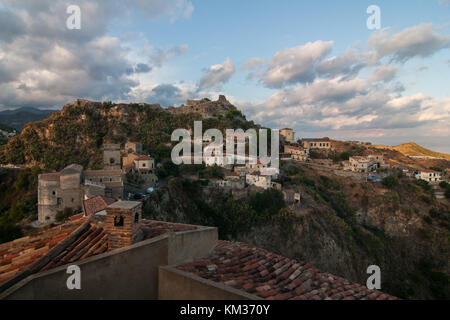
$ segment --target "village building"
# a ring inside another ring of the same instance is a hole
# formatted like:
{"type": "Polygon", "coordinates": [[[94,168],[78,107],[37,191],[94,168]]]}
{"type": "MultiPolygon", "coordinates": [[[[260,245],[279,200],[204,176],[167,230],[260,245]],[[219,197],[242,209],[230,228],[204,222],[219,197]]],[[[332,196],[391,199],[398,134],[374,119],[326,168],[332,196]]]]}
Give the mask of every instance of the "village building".
{"type": "Polygon", "coordinates": [[[415,174],[415,178],[419,180],[424,180],[431,183],[437,183],[442,181],[442,176],[441,172],[432,170],[420,170],[415,174]]]}
{"type": "Polygon", "coordinates": [[[104,150],[103,155],[103,160],[104,170],[120,170],[121,168],[121,159],[120,148],[120,144],[113,144],[107,143],[109,144],[104,144],[103,149],[104,150]]]}
{"type": "Polygon", "coordinates": [[[158,179],[156,175],[154,158],[146,155],[138,154],[133,152],[123,157],[123,172],[126,176],[127,183],[133,183],[142,184],[146,187],[152,187],[157,183],[158,179]]]}
{"type": "Polygon", "coordinates": [[[304,148],[305,147],[289,145],[285,145],[284,148],[284,152],[290,154],[292,160],[301,161],[307,161],[309,158],[309,150],[304,148]]]}
{"type": "Polygon", "coordinates": [[[81,210],[82,203],[83,191],[81,184],[82,178],[83,167],[79,165],[73,164],[66,167],[58,173],[46,173],[38,175],[38,221],[41,223],[46,224],[54,222],[57,213],[62,211],[66,208],[69,208],[75,211],[77,210],[81,210]]]}
{"type": "Polygon", "coordinates": [[[295,142],[295,134],[293,130],[294,129],[288,128],[284,128],[280,130],[280,135],[284,138],[287,143],[291,143],[291,144],[295,142]]]}
{"type": "Polygon", "coordinates": [[[83,178],[85,189],[85,194],[89,195],[94,194],[110,197],[117,199],[122,199],[123,195],[124,188],[121,170],[85,170],[83,173],[83,178]]]}
{"type": "Polygon", "coordinates": [[[252,172],[260,171],[262,169],[268,168],[268,166],[267,164],[263,164],[260,160],[257,160],[256,163],[248,162],[245,165],[245,166],[247,169],[247,171],[251,173],[252,172]]]}
{"type": "Polygon", "coordinates": [[[125,145],[125,152],[130,153],[144,154],[143,153],[143,147],[142,143],[138,142],[127,142],[125,145]]]}
{"type": "Polygon", "coordinates": [[[271,188],[271,177],[268,175],[263,175],[258,171],[254,171],[256,172],[248,173],[246,175],[246,183],[251,186],[254,186],[262,188],[266,190],[267,189],[271,188]]]}
{"type": "Polygon", "coordinates": [[[375,164],[372,158],[361,156],[355,156],[349,158],[349,169],[354,172],[368,173],[373,171],[377,169],[376,162],[375,164]]]}
{"type": "Polygon", "coordinates": [[[332,148],[332,144],[329,138],[303,138],[301,142],[303,147],[306,149],[314,149],[329,150],[332,148]]]}

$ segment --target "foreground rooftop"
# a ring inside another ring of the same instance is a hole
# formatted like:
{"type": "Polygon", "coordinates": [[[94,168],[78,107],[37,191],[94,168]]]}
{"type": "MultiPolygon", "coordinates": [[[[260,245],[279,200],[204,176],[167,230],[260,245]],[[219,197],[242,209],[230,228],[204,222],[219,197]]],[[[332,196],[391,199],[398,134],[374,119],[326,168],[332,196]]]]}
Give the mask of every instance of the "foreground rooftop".
{"type": "Polygon", "coordinates": [[[345,279],[319,270],[304,262],[299,262],[262,249],[243,243],[220,241],[215,249],[207,258],[178,266],[178,270],[191,273],[204,279],[209,280],[270,300],[393,300],[397,298],[375,290],[369,290],[365,286],[351,282],[345,279]]]}

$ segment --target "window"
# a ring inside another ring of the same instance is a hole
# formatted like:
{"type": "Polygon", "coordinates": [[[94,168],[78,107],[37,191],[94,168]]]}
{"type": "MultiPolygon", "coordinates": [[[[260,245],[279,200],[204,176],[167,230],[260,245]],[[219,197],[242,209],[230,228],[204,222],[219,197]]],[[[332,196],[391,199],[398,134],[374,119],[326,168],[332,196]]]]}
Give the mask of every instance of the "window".
{"type": "Polygon", "coordinates": [[[135,220],[134,218],[135,223],[138,223],[139,221],[139,213],[135,213],[135,220]]]}
{"type": "Polygon", "coordinates": [[[146,167],[146,163],[143,163],[142,166],[145,167],[146,167]]]}
{"type": "Polygon", "coordinates": [[[55,195],[57,193],[54,191],[52,191],[52,195],[55,195]]]}
{"type": "Polygon", "coordinates": [[[115,159],[114,158],[110,158],[110,164],[114,164],[115,163],[115,159]]]}
{"type": "Polygon", "coordinates": [[[124,220],[123,216],[115,216],[114,219],[114,226],[117,227],[122,227],[124,224],[124,220]]]}

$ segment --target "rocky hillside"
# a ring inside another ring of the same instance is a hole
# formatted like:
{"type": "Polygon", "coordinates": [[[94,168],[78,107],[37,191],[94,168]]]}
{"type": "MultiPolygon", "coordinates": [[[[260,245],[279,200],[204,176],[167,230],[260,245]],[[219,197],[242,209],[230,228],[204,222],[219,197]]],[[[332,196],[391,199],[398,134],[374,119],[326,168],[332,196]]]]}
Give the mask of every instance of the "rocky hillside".
{"type": "Polygon", "coordinates": [[[388,188],[379,183],[358,182],[322,173],[301,165],[294,165],[283,169],[283,186],[299,190],[302,194],[302,206],[292,211],[282,205],[272,205],[278,201],[276,195],[267,193],[236,201],[218,191],[214,192],[184,180],[182,176],[170,180],[168,185],[154,193],[143,208],[148,218],[218,226],[221,239],[232,239],[247,242],[294,259],[308,262],[322,270],[340,275],[351,280],[364,284],[368,276],[366,272],[367,266],[374,264],[379,265],[382,271],[382,290],[399,297],[413,299],[450,299],[449,268],[450,204],[448,200],[437,201],[428,187],[417,185],[415,181],[404,178],[397,178],[397,183],[388,188]]]}
{"type": "Polygon", "coordinates": [[[117,104],[109,102],[94,102],[80,99],[71,104],[66,105],[58,112],[53,113],[49,118],[41,121],[27,124],[19,136],[11,138],[6,145],[0,147],[0,164],[37,165],[42,168],[58,170],[71,163],[76,163],[93,168],[98,168],[102,166],[102,146],[105,141],[117,143],[124,143],[129,139],[135,141],[140,141],[144,144],[144,148],[159,160],[170,156],[171,134],[175,129],[180,128],[192,129],[195,120],[203,120],[203,130],[214,128],[222,129],[229,128],[241,128],[245,130],[256,125],[252,122],[248,122],[236,108],[222,96],[216,101],[201,100],[196,102],[190,101],[188,105],[177,108],[163,109],[160,105],[140,104],[117,104]]]}
{"type": "Polygon", "coordinates": [[[403,144],[396,146],[391,147],[389,146],[373,146],[376,148],[381,149],[385,149],[394,150],[399,152],[406,156],[421,157],[428,157],[433,158],[450,160],[450,155],[429,150],[413,142],[403,144]]]}

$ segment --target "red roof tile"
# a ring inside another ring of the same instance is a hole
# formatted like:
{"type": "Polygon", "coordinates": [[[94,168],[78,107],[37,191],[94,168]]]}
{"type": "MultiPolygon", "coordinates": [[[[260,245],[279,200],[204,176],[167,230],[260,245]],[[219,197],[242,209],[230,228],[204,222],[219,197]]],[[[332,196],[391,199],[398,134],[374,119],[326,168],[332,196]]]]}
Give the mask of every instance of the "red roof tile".
{"type": "Polygon", "coordinates": [[[115,202],[116,202],[116,200],[111,198],[101,196],[97,196],[83,201],[86,214],[87,215],[89,216],[98,212],[106,209],[107,206],[115,202]]]}
{"type": "Polygon", "coordinates": [[[289,259],[271,252],[242,243],[236,243],[219,241],[215,249],[207,259],[178,266],[177,269],[195,274],[199,276],[234,288],[239,289],[266,299],[275,300],[288,300],[359,299],[397,299],[376,290],[370,290],[359,284],[353,283],[340,277],[327,273],[322,272],[308,264],[289,259]]]}

